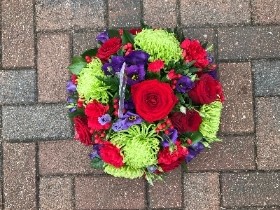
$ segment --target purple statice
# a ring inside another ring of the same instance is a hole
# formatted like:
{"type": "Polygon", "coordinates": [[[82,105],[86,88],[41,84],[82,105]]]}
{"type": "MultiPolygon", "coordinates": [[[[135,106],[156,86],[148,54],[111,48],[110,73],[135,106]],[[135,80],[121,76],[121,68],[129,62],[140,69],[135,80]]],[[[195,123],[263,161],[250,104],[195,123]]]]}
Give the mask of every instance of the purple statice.
{"type": "Polygon", "coordinates": [[[67,83],[66,88],[68,93],[74,93],[76,90],[76,86],[70,79],[67,83]]]}
{"type": "Polygon", "coordinates": [[[182,76],[177,82],[176,87],[176,91],[178,91],[180,93],[185,93],[192,89],[194,87],[194,83],[190,78],[186,76],[182,76]]]}
{"type": "Polygon", "coordinates": [[[204,146],[201,142],[197,142],[197,143],[192,144],[188,149],[189,152],[185,158],[185,160],[187,163],[191,161],[194,158],[202,151],[204,150],[204,146]]]}
{"type": "Polygon", "coordinates": [[[146,52],[139,50],[135,50],[131,52],[126,56],[125,57],[125,61],[128,66],[133,65],[144,65],[148,63],[149,54],[146,53],[146,52]]]}
{"type": "Polygon", "coordinates": [[[125,71],[126,71],[127,79],[127,84],[129,85],[133,85],[142,81],[145,79],[145,72],[144,65],[132,65],[128,67],[127,67],[125,71]]]}
{"type": "Polygon", "coordinates": [[[106,42],[109,38],[108,32],[106,31],[99,33],[96,38],[96,40],[102,43],[106,42]]]}
{"type": "Polygon", "coordinates": [[[69,110],[70,113],[72,113],[76,111],[78,109],[75,107],[70,107],[69,110]]]}
{"type": "Polygon", "coordinates": [[[67,103],[71,104],[75,103],[75,99],[71,97],[67,97],[67,103]]]}
{"type": "Polygon", "coordinates": [[[178,137],[178,131],[175,129],[169,128],[168,130],[169,134],[164,134],[163,137],[162,146],[164,147],[168,147],[171,145],[169,144],[174,144],[176,141],[178,137]]]}
{"type": "Polygon", "coordinates": [[[115,132],[123,130],[126,130],[133,125],[140,124],[143,122],[143,119],[138,115],[128,111],[129,112],[126,112],[124,116],[116,121],[117,122],[113,123],[112,128],[115,132]]]}
{"type": "Polygon", "coordinates": [[[104,125],[110,122],[111,122],[111,116],[109,114],[105,114],[100,117],[98,117],[98,122],[102,125],[104,125]]]}
{"type": "Polygon", "coordinates": [[[125,60],[123,56],[113,56],[111,59],[111,64],[112,70],[115,72],[113,73],[119,72],[120,72],[120,71],[125,60]]]}

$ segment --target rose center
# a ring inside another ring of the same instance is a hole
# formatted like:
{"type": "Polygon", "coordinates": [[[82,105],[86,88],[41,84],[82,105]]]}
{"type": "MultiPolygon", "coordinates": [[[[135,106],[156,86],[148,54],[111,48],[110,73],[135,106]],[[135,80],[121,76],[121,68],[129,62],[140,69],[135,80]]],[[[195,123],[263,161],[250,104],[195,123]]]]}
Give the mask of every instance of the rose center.
{"type": "Polygon", "coordinates": [[[155,94],[151,93],[147,95],[146,100],[145,100],[148,105],[152,107],[156,107],[158,105],[159,101],[158,96],[155,94]]]}

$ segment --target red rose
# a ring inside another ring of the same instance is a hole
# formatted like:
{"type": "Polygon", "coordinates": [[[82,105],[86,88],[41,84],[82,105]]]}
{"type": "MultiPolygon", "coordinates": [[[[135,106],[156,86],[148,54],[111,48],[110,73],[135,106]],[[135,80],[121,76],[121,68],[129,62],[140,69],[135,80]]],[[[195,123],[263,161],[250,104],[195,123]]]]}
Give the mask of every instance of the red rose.
{"type": "Polygon", "coordinates": [[[151,72],[157,73],[161,71],[160,70],[164,67],[164,62],[161,60],[156,60],[148,64],[148,70],[151,72]]]}
{"type": "Polygon", "coordinates": [[[95,100],[94,101],[86,105],[85,109],[85,113],[88,118],[88,127],[95,131],[96,130],[105,130],[109,129],[110,125],[110,123],[107,123],[103,125],[98,122],[98,118],[106,114],[109,109],[109,106],[105,106],[95,100]]]}
{"type": "Polygon", "coordinates": [[[120,149],[111,143],[109,142],[105,142],[101,145],[99,153],[101,158],[104,162],[112,165],[118,168],[122,167],[124,165],[123,160],[123,158],[121,154],[120,153],[120,149]]]}
{"type": "Polygon", "coordinates": [[[199,41],[194,39],[195,40],[186,39],[181,43],[181,47],[183,50],[183,56],[185,60],[189,62],[193,61],[197,61],[194,64],[195,67],[201,68],[205,68],[209,63],[208,59],[207,58],[207,54],[206,50],[202,47],[199,41]]]}
{"type": "Polygon", "coordinates": [[[165,172],[172,170],[180,165],[181,163],[184,159],[188,152],[187,148],[182,146],[181,145],[179,141],[177,141],[175,150],[172,152],[171,152],[169,147],[166,147],[158,153],[158,163],[159,165],[163,170],[165,172]]]}
{"type": "Polygon", "coordinates": [[[161,82],[157,80],[147,80],[140,83],[136,84],[131,87],[131,91],[133,102],[134,102],[137,114],[141,116],[146,121],[151,123],[155,121],[160,120],[166,117],[170,112],[173,108],[177,101],[177,99],[172,90],[169,84],[161,82]]]}
{"type": "Polygon", "coordinates": [[[196,81],[195,84],[194,88],[189,91],[188,94],[189,96],[192,100],[193,101],[198,104],[209,104],[219,99],[220,100],[223,102],[224,101],[224,97],[221,85],[219,82],[209,75],[207,74],[205,74],[200,77],[200,80],[196,81]]]}
{"type": "Polygon", "coordinates": [[[196,111],[192,110],[188,110],[185,114],[181,112],[176,112],[172,114],[170,120],[171,118],[172,125],[177,129],[179,133],[190,132],[194,132],[198,130],[202,120],[201,116],[196,111]]]}
{"type": "Polygon", "coordinates": [[[115,54],[121,48],[122,44],[122,42],[120,38],[115,37],[110,39],[109,39],[105,42],[102,45],[98,50],[96,57],[97,57],[103,61],[107,61],[111,55],[115,54]]]}
{"type": "Polygon", "coordinates": [[[87,125],[87,121],[85,117],[78,116],[73,119],[74,123],[75,133],[75,139],[86,145],[92,145],[93,143],[91,139],[91,135],[89,129],[87,125]]]}

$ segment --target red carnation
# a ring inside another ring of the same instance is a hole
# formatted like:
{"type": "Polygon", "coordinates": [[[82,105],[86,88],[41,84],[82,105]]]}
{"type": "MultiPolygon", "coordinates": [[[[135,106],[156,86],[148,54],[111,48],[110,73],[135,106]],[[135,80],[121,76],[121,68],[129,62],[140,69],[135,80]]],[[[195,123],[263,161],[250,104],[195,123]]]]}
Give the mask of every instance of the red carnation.
{"type": "Polygon", "coordinates": [[[98,50],[96,57],[97,57],[103,61],[107,61],[111,55],[115,54],[121,48],[122,44],[122,42],[120,38],[116,37],[109,39],[105,42],[102,45],[98,50]]]}
{"type": "Polygon", "coordinates": [[[156,60],[148,64],[148,70],[151,72],[157,73],[161,71],[160,70],[164,67],[164,62],[161,60],[156,60]]]}
{"type": "Polygon", "coordinates": [[[92,145],[91,136],[89,129],[87,125],[87,119],[84,117],[78,116],[73,119],[75,131],[75,139],[79,141],[85,145],[92,145]]]}
{"type": "Polygon", "coordinates": [[[110,164],[118,168],[122,167],[124,165],[123,160],[123,158],[120,152],[120,149],[111,143],[107,141],[103,143],[100,148],[100,151],[99,151],[101,159],[106,163],[110,164]]]}
{"type": "Polygon", "coordinates": [[[202,119],[198,112],[193,110],[188,110],[185,114],[181,112],[176,112],[172,114],[170,118],[172,122],[172,125],[177,129],[179,133],[190,132],[194,132],[198,130],[200,125],[202,121],[202,119]]]}
{"type": "Polygon", "coordinates": [[[92,130],[97,131],[101,130],[105,130],[109,129],[110,125],[110,123],[107,123],[103,125],[98,122],[98,118],[106,114],[109,109],[109,105],[105,106],[95,100],[94,101],[86,105],[85,109],[85,113],[88,118],[88,125],[92,130]]]}
{"type": "Polygon", "coordinates": [[[188,153],[188,151],[186,147],[183,147],[179,141],[177,141],[176,144],[175,150],[171,152],[169,147],[166,147],[158,153],[158,162],[159,166],[163,169],[164,172],[170,171],[174,169],[179,166],[184,159],[185,157],[188,153]]]}
{"type": "Polygon", "coordinates": [[[195,40],[186,39],[181,43],[181,47],[183,50],[183,55],[184,59],[188,62],[195,61],[194,66],[200,68],[205,68],[209,63],[208,59],[207,58],[207,54],[206,50],[202,47],[199,41],[194,39],[195,40]]]}
{"type": "Polygon", "coordinates": [[[208,74],[205,74],[201,76],[199,80],[195,82],[195,87],[188,92],[189,97],[196,103],[199,104],[209,104],[217,100],[221,100],[222,102],[224,101],[224,97],[221,85],[220,83],[208,74]]]}

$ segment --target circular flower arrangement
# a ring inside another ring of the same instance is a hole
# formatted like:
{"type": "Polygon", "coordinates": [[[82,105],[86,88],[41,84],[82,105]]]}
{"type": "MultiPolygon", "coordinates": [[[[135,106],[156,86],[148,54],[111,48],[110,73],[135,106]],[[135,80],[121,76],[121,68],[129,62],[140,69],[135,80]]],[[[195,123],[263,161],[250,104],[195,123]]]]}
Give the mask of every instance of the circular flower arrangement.
{"type": "Polygon", "coordinates": [[[99,34],[96,38],[100,45],[98,48],[87,50],[80,56],[73,57],[72,64],[67,68],[72,72],[71,80],[67,83],[69,115],[74,124],[76,140],[87,146],[92,146],[93,149],[89,156],[92,167],[102,169],[107,173],[117,177],[134,178],[144,176],[151,184],[153,179],[159,179],[164,172],[170,171],[182,164],[186,164],[194,158],[205,148],[215,141],[219,140],[216,135],[219,128],[220,118],[224,98],[221,85],[217,79],[216,65],[211,54],[212,46],[206,43],[202,44],[198,40],[185,38],[176,30],[153,29],[144,25],[142,29],[124,30],[108,30],[99,34]]]}

